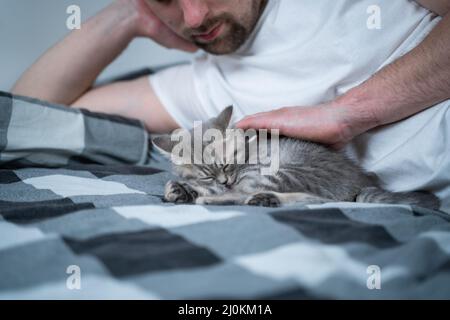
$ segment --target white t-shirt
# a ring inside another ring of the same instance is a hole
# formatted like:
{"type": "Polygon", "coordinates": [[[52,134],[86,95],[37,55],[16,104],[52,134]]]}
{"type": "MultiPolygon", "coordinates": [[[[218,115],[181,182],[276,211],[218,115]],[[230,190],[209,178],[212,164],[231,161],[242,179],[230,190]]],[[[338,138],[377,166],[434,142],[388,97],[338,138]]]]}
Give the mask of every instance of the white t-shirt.
{"type": "MultiPolygon", "coordinates": [[[[287,106],[311,106],[331,100],[363,82],[380,69],[406,53],[419,44],[441,19],[411,0],[270,0],[254,31],[246,43],[236,52],[230,55],[216,56],[204,53],[194,58],[190,64],[172,67],[149,77],[150,83],[166,109],[180,126],[190,128],[195,120],[206,120],[215,116],[228,105],[234,105],[233,122],[247,115],[287,106]],[[378,8],[380,15],[380,29],[376,27],[378,8]]],[[[398,123],[373,130],[358,137],[346,149],[366,170],[376,173],[387,189],[394,191],[425,189],[435,192],[444,203],[442,210],[450,212],[450,110],[450,100],[398,123]]]]}

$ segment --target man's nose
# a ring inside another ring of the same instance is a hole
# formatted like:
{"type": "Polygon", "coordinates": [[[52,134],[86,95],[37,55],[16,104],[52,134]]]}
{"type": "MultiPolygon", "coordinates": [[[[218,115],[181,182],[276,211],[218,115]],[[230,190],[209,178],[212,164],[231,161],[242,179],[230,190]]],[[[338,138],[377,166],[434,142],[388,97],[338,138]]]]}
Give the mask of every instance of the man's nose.
{"type": "Polygon", "coordinates": [[[187,27],[194,29],[200,27],[203,23],[208,13],[208,7],[204,0],[180,0],[182,11],[183,9],[184,21],[187,27]]]}

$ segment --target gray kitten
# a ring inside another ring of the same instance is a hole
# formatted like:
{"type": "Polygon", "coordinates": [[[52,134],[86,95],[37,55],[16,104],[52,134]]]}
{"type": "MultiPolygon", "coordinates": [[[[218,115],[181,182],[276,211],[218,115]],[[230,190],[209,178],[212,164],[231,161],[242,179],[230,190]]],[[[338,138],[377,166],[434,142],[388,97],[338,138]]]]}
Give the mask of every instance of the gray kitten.
{"type": "MultiPolygon", "coordinates": [[[[261,164],[222,164],[218,163],[210,164],[193,164],[173,165],[174,171],[182,180],[168,182],[165,189],[165,200],[169,202],[180,203],[213,204],[222,205],[247,205],[277,207],[283,205],[297,203],[313,204],[348,201],[354,202],[404,204],[420,206],[433,209],[438,209],[440,205],[439,199],[430,193],[418,192],[392,193],[381,189],[375,178],[369,175],[341,152],[332,150],[322,145],[305,141],[280,136],[279,145],[279,171],[274,175],[265,176],[261,174],[261,164]]],[[[203,129],[214,128],[224,132],[228,128],[232,113],[232,107],[227,107],[217,118],[213,118],[203,125],[203,129]]],[[[169,156],[177,142],[173,142],[170,135],[164,135],[153,139],[154,145],[164,153],[169,156]]]]}

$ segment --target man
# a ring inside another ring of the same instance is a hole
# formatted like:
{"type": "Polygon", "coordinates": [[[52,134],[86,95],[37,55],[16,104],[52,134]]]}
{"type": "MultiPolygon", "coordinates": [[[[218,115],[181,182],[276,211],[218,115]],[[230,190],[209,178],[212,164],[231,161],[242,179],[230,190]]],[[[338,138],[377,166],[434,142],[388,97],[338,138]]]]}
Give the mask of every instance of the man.
{"type": "Polygon", "coordinates": [[[190,127],[194,120],[209,119],[231,103],[235,106],[235,121],[249,115],[237,124],[242,128],[277,128],[285,135],[319,142],[338,148],[344,147],[368,170],[376,173],[387,188],[396,191],[426,189],[435,192],[443,200],[443,210],[450,210],[450,100],[450,0],[358,0],[118,0],[88,21],[41,57],[21,78],[13,89],[13,93],[30,96],[57,103],[140,119],[152,133],[167,132],[179,127],[190,127]],[[190,64],[171,68],[150,77],[93,88],[92,84],[100,72],[120,54],[135,37],[148,37],[164,46],[193,52],[200,48],[206,51],[190,64]],[[379,25],[373,26],[367,21],[378,8],[381,14],[379,25]]]}

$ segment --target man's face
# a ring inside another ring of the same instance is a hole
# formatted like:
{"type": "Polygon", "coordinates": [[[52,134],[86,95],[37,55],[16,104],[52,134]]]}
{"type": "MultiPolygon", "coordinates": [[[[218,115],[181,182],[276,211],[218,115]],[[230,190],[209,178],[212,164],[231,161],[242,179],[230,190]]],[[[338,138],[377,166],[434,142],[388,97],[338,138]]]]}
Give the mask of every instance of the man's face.
{"type": "Polygon", "coordinates": [[[264,10],[268,0],[147,0],[154,14],[174,32],[185,39],[194,43],[200,48],[210,53],[219,55],[233,53],[243,45],[250,35],[264,10]]]}

